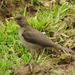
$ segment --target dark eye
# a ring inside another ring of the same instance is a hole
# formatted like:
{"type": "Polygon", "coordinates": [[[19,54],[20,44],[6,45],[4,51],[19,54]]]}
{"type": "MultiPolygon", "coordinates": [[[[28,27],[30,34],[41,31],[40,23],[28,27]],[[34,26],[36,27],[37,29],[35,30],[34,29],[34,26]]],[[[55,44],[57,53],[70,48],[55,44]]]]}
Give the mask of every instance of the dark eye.
{"type": "Polygon", "coordinates": [[[18,20],[21,20],[21,18],[18,18],[18,20]]]}

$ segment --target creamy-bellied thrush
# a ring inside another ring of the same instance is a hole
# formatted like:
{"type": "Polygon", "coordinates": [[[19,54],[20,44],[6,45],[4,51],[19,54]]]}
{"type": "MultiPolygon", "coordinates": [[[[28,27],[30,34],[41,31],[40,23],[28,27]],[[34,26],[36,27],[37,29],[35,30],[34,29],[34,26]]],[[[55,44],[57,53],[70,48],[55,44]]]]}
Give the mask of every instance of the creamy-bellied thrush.
{"type": "Polygon", "coordinates": [[[29,48],[34,50],[38,50],[42,48],[50,47],[55,48],[61,50],[63,50],[67,52],[75,53],[73,50],[66,48],[65,48],[58,44],[56,44],[51,40],[49,40],[51,39],[43,34],[41,34],[43,33],[39,31],[34,28],[28,24],[28,23],[25,17],[19,14],[15,17],[10,17],[10,19],[15,19],[19,26],[19,36],[21,41],[26,48],[29,48]]]}

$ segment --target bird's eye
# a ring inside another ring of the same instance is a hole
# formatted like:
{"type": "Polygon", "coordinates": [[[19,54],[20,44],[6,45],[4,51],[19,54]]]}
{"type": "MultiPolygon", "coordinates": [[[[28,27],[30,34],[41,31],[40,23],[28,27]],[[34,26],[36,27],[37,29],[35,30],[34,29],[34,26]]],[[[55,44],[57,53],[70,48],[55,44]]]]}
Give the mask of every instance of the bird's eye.
{"type": "Polygon", "coordinates": [[[21,20],[21,18],[18,18],[18,20],[21,20]]]}

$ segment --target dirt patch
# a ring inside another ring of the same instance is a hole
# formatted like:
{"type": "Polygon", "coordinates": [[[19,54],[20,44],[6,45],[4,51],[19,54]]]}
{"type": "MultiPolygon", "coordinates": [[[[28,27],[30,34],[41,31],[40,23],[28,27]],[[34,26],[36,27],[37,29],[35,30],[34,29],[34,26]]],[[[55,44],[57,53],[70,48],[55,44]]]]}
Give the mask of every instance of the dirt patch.
{"type": "MultiPolygon", "coordinates": [[[[27,7],[27,12],[31,13],[29,14],[33,14],[37,11],[35,7],[36,6],[34,6],[27,1],[28,0],[1,0],[0,3],[0,20],[4,21],[6,17],[7,18],[11,17],[13,12],[15,13],[21,9],[19,8],[27,7]],[[16,11],[15,12],[15,10],[16,10],[16,11]]],[[[19,13],[20,13],[20,12],[19,11],[19,13]]]]}
{"type": "Polygon", "coordinates": [[[51,72],[49,71],[53,68],[50,67],[47,67],[37,63],[30,63],[26,65],[26,63],[25,63],[21,65],[16,69],[16,75],[49,75],[47,74],[51,72]]]}
{"type": "Polygon", "coordinates": [[[13,73],[15,70],[16,75],[45,75],[52,74],[50,75],[55,74],[59,75],[57,74],[63,75],[67,75],[75,71],[75,56],[68,55],[70,56],[66,55],[65,56],[67,57],[64,57],[60,56],[57,60],[57,58],[55,58],[51,60],[49,60],[47,59],[43,64],[39,63],[28,63],[30,64],[25,63],[21,64],[18,68],[14,69],[13,68],[13,73]],[[62,57],[61,59],[59,60],[60,57],[62,57]],[[67,61],[68,61],[68,62],[67,63],[67,61]],[[64,63],[63,64],[63,62],[64,62],[64,63]]]}

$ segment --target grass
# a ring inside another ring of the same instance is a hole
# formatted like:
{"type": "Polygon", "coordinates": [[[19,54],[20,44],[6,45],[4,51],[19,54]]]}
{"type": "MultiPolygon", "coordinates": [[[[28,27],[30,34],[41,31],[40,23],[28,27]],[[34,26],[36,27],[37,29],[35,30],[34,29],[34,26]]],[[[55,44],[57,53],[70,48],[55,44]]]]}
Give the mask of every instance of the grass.
{"type": "MultiPolygon", "coordinates": [[[[19,12],[22,12],[22,15],[26,16],[27,19],[30,25],[39,30],[46,33],[47,36],[50,36],[50,33],[53,32],[55,36],[52,37],[51,39],[52,39],[63,45],[65,42],[67,38],[66,39],[67,35],[70,39],[70,37],[75,37],[75,30],[70,23],[66,24],[68,23],[65,24],[65,21],[61,20],[66,18],[64,17],[66,16],[75,17],[74,9],[74,5],[68,6],[66,2],[64,4],[63,2],[61,6],[56,4],[54,4],[50,7],[46,8],[46,7],[39,6],[38,9],[38,10],[35,17],[31,16],[33,17],[29,17],[25,10],[27,9],[25,8],[20,10],[22,11],[19,12]],[[63,44],[61,39],[59,40],[57,39],[62,38],[63,40],[63,44]],[[74,11],[72,12],[67,12],[69,11],[74,11]],[[69,27],[69,29],[66,28],[69,27]],[[45,27],[46,26],[48,27],[45,27]],[[56,34],[58,35],[55,35],[56,34]]],[[[12,21],[5,20],[7,21],[4,23],[0,21],[1,30],[0,33],[0,75],[11,75],[12,69],[11,71],[11,66],[15,66],[17,67],[20,63],[24,62],[28,62],[28,61],[31,57],[32,56],[30,52],[30,50],[26,49],[20,42],[19,38],[18,37],[18,30],[16,22],[12,21]]],[[[42,59],[41,56],[37,59],[42,62],[42,60],[43,60],[47,58],[45,57],[42,59]]],[[[74,44],[73,44],[69,47],[74,47],[74,44]]],[[[34,60],[35,59],[31,60],[34,61],[34,60]]]]}

